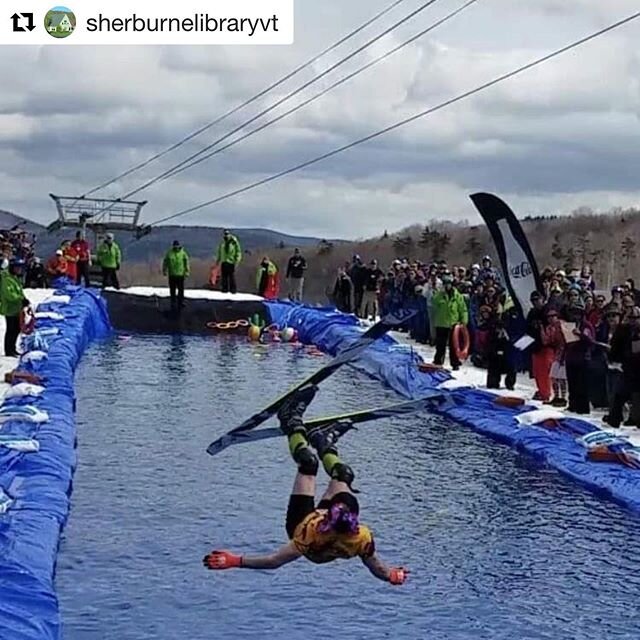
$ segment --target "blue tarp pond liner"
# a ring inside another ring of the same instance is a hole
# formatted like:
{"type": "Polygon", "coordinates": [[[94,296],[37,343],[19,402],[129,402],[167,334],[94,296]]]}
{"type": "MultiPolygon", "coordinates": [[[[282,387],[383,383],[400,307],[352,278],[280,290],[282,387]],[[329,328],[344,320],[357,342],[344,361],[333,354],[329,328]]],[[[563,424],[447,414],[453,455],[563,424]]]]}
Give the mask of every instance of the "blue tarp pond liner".
{"type": "MultiPolygon", "coordinates": [[[[38,336],[28,341],[29,352],[21,358],[19,370],[41,376],[45,390],[38,396],[6,398],[2,407],[29,406],[47,415],[47,421],[11,420],[2,425],[2,435],[39,443],[39,451],[30,453],[7,448],[0,443],[0,640],[47,640],[60,638],[61,624],[53,581],[60,535],[68,517],[73,474],[75,467],[75,404],[73,376],[80,357],[90,341],[108,336],[112,331],[104,299],[96,292],[69,286],[56,293],[71,296],[68,304],[61,300],[38,306],[38,311],[63,314],[38,320],[38,336]]],[[[525,406],[514,409],[497,405],[492,394],[480,390],[461,389],[450,392],[455,402],[442,409],[445,416],[535,457],[598,494],[635,511],[640,511],[640,472],[614,464],[587,462],[584,449],[575,439],[595,429],[584,421],[569,419],[560,421],[561,429],[521,426],[516,420],[517,414],[533,409],[525,406]]],[[[447,372],[419,372],[420,356],[386,335],[366,351],[357,364],[358,368],[407,398],[419,398],[451,377],[447,372]]],[[[267,302],[272,322],[297,328],[302,342],[311,343],[333,355],[352,343],[361,333],[357,319],[329,309],[312,308],[283,302],[267,302]]],[[[455,452],[462,460],[465,452],[455,452]]]]}
{"type": "Polygon", "coordinates": [[[59,638],[61,626],[53,580],[60,535],[68,516],[73,473],[75,468],[74,370],[89,341],[108,335],[111,329],[104,301],[94,292],[70,287],[56,293],[70,296],[69,305],[59,301],[40,305],[37,310],[61,313],[64,320],[38,319],[39,340],[30,340],[42,358],[30,360],[28,353],[23,355],[17,370],[41,376],[44,390],[40,395],[4,399],[3,407],[32,406],[48,415],[48,421],[40,423],[12,419],[3,425],[1,433],[21,439],[35,439],[39,444],[39,451],[30,453],[0,447],[0,487],[10,500],[7,511],[0,516],[0,638],[8,640],[39,640],[59,638]]]}
{"type": "MultiPolygon", "coordinates": [[[[585,448],[575,440],[581,436],[596,430],[594,426],[583,420],[568,418],[559,421],[559,428],[552,430],[537,426],[522,426],[516,420],[516,415],[536,409],[526,405],[513,409],[495,403],[495,395],[484,390],[462,389],[450,391],[455,402],[443,408],[442,415],[528,454],[556,469],[602,497],[616,502],[636,512],[640,512],[640,471],[619,464],[587,461],[585,448]]],[[[452,377],[447,371],[423,373],[417,368],[422,359],[408,348],[401,348],[390,336],[385,336],[366,351],[358,362],[358,368],[381,381],[401,395],[408,398],[418,398],[452,377]]],[[[296,328],[302,341],[315,344],[322,350],[334,355],[355,340],[361,332],[356,317],[341,314],[329,309],[318,309],[279,301],[267,303],[272,321],[281,326],[286,325],[296,328]]],[[[462,459],[465,452],[458,452],[462,459]]]]}

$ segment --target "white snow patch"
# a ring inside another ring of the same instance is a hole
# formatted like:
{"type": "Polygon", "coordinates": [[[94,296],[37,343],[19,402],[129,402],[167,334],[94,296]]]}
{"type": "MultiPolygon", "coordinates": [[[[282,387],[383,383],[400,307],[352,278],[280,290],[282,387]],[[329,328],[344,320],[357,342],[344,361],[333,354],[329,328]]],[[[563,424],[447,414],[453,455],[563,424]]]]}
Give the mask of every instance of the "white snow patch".
{"type": "Polygon", "coordinates": [[[518,423],[529,426],[539,424],[549,420],[560,420],[566,417],[563,412],[557,410],[543,409],[538,409],[536,410],[530,411],[517,415],[516,419],[518,423]]]}
{"type": "MultiPolygon", "coordinates": [[[[261,301],[265,299],[254,294],[238,293],[234,294],[202,289],[185,289],[185,298],[190,299],[222,300],[235,301],[261,301]]],[[[144,296],[170,297],[170,292],[169,288],[159,287],[146,287],[138,286],[118,290],[111,288],[107,288],[107,291],[117,293],[144,296]]]]}
{"type": "MultiPolygon", "coordinates": [[[[486,389],[486,370],[478,368],[468,361],[462,365],[458,371],[448,371],[453,376],[453,380],[441,384],[438,388],[446,388],[450,389],[466,387],[479,388],[496,395],[517,397],[525,399],[527,404],[541,410],[549,407],[541,402],[532,400],[534,394],[536,390],[535,381],[526,374],[518,374],[516,385],[513,391],[504,389],[496,390],[486,389]]],[[[640,446],[640,429],[633,427],[621,427],[615,430],[601,420],[607,411],[599,410],[593,410],[588,417],[553,407],[562,418],[573,418],[584,421],[603,431],[628,438],[634,446],[640,446]]],[[[390,332],[391,336],[401,344],[411,345],[413,349],[425,362],[433,363],[436,348],[416,343],[410,339],[406,333],[396,332],[390,332]]]]}

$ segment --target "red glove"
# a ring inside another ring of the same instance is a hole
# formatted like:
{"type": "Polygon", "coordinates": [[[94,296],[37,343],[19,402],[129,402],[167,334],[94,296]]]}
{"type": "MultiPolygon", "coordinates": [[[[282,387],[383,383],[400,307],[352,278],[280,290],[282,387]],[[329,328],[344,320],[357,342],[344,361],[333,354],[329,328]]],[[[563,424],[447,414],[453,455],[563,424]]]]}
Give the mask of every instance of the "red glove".
{"type": "Polygon", "coordinates": [[[389,575],[389,580],[392,585],[402,585],[407,578],[409,574],[409,570],[400,566],[399,568],[391,568],[389,575]]]}
{"type": "Polygon", "coordinates": [[[203,558],[203,563],[208,569],[215,570],[221,570],[233,568],[237,568],[242,566],[242,557],[238,555],[235,555],[227,551],[222,551],[214,550],[203,558]]]}

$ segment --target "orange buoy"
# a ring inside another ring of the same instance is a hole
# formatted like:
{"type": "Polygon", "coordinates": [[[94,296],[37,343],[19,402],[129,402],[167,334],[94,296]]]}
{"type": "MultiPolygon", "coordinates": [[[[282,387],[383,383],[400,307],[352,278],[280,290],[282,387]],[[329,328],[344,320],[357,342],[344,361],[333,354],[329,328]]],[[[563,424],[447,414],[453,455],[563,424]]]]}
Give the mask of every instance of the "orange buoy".
{"type": "Polygon", "coordinates": [[[45,379],[39,375],[23,371],[14,370],[6,373],[4,379],[6,383],[11,384],[22,382],[26,382],[32,384],[41,385],[45,379]]]}
{"type": "Polygon", "coordinates": [[[513,396],[499,396],[495,398],[494,403],[502,406],[509,407],[517,407],[521,406],[525,404],[525,399],[513,396]]]}
{"type": "Polygon", "coordinates": [[[442,365],[438,365],[433,363],[423,362],[418,364],[419,371],[426,373],[442,371],[447,369],[442,365]]]}
{"type": "Polygon", "coordinates": [[[606,445],[600,445],[595,447],[588,449],[587,454],[587,459],[598,462],[620,462],[620,456],[616,453],[610,451],[606,445]]]}
{"type": "Polygon", "coordinates": [[[221,271],[221,269],[219,265],[213,265],[210,271],[209,282],[211,286],[215,286],[217,283],[220,277],[221,271]]]}
{"type": "Polygon", "coordinates": [[[458,324],[453,327],[452,342],[452,347],[456,356],[460,362],[466,361],[469,355],[470,345],[470,335],[466,326],[462,324],[458,324]]]}

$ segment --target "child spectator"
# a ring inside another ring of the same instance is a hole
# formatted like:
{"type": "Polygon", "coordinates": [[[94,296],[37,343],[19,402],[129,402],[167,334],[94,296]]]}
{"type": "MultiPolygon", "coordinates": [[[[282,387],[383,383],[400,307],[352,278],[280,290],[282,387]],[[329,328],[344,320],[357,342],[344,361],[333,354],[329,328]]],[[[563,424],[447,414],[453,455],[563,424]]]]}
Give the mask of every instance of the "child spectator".
{"type": "Polygon", "coordinates": [[[542,342],[544,346],[550,348],[553,352],[553,361],[551,367],[550,374],[554,397],[550,404],[555,407],[566,407],[567,386],[566,369],[564,359],[564,340],[561,328],[559,313],[556,309],[549,309],[547,312],[547,324],[542,331],[542,342]]]}

